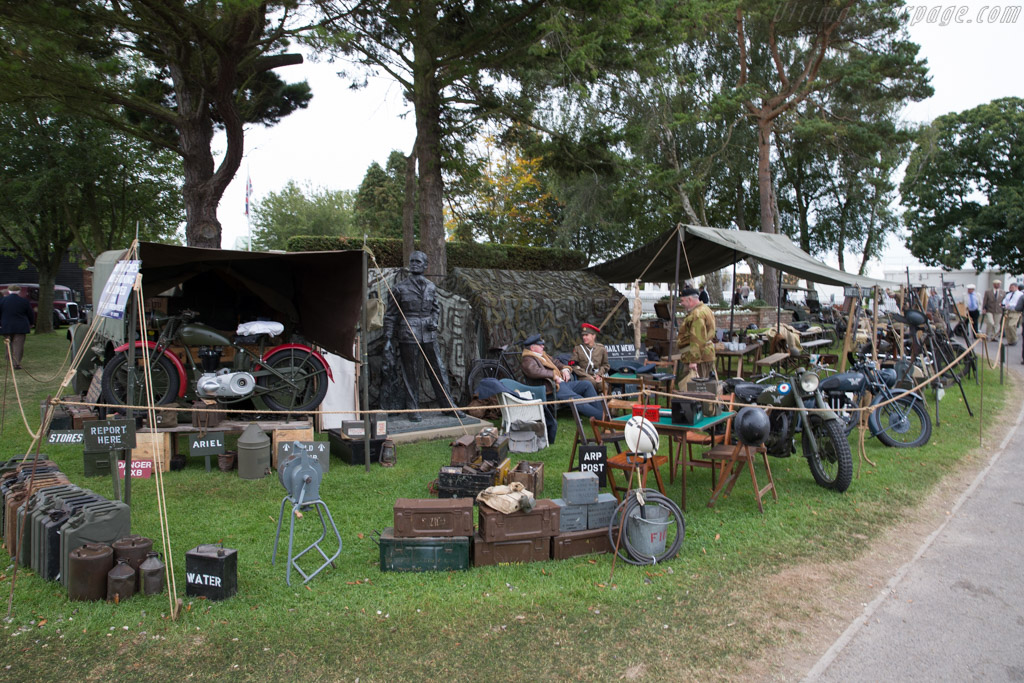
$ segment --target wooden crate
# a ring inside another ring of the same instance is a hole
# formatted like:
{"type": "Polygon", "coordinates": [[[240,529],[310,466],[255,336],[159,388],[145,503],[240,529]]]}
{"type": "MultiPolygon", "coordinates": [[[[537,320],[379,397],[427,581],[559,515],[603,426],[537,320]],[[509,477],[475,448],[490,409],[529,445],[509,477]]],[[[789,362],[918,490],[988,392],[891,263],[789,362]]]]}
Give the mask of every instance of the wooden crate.
{"type": "Polygon", "coordinates": [[[271,452],[272,466],[276,471],[277,467],[277,460],[278,444],[287,441],[314,441],[314,432],[312,427],[300,429],[273,430],[271,434],[271,452]]]}
{"type": "Polygon", "coordinates": [[[145,460],[152,461],[155,468],[159,467],[162,472],[168,472],[170,467],[170,461],[172,454],[171,448],[172,444],[171,440],[172,434],[168,432],[136,432],[136,447],[132,452],[133,461],[145,460]]]}

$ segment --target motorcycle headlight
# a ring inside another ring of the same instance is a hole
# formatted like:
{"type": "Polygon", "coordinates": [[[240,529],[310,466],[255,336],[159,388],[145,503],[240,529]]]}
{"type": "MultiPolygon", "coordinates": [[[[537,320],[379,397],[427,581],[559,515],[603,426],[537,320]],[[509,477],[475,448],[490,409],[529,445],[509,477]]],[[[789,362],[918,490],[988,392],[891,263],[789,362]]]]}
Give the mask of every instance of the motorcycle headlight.
{"type": "Polygon", "coordinates": [[[818,388],[819,382],[819,378],[814,372],[805,372],[800,375],[799,382],[802,392],[806,394],[813,393],[818,388]]]}

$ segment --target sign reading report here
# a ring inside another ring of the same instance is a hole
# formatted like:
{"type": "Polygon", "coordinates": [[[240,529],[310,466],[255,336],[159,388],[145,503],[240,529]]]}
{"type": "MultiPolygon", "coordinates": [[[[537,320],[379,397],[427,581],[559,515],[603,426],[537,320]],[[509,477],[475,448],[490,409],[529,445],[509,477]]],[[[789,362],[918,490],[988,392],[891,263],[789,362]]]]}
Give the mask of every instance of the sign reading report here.
{"type": "Polygon", "coordinates": [[[593,472],[598,476],[599,482],[599,487],[605,487],[607,484],[607,474],[606,470],[607,462],[607,446],[603,445],[581,445],[579,454],[580,460],[579,470],[583,472],[593,472]]]}
{"type": "Polygon", "coordinates": [[[96,310],[98,316],[115,319],[124,319],[125,309],[141,266],[141,260],[122,260],[117,262],[103,289],[100,300],[96,310]]]}
{"type": "Polygon", "coordinates": [[[225,432],[209,432],[202,436],[194,435],[189,437],[189,452],[190,456],[206,456],[221,455],[225,453],[225,432]]]}
{"type": "Polygon", "coordinates": [[[124,419],[112,420],[88,421],[83,424],[83,433],[85,450],[92,453],[116,450],[133,449],[136,445],[135,422],[124,419]]]}

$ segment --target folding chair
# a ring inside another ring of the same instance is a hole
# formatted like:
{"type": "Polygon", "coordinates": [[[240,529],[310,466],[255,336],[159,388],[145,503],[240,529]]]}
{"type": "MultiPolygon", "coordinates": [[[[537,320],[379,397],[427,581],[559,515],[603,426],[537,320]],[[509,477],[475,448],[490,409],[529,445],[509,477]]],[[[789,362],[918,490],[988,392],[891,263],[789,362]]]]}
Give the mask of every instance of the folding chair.
{"type": "MultiPolygon", "coordinates": [[[[537,422],[545,426],[545,418],[543,410],[542,401],[535,399],[523,399],[513,394],[503,391],[498,397],[500,410],[502,417],[501,434],[508,434],[514,421],[537,422]]],[[[549,447],[546,426],[542,433],[540,448],[545,448],[549,447]]]]}
{"type": "MultiPolygon", "coordinates": [[[[586,434],[576,403],[568,403],[573,416],[576,429],[573,443],[570,454],[570,459],[567,471],[573,471],[576,456],[580,446],[589,446],[591,443],[586,434]]],[[[616,436],[610,435],[605,438],[606,442],[614,443],[617,453],[621,453],[621,444],[624,440],[624,435],[616,436]]],[[[608,404],[601,396],[603,408],[603,418],[606,419],[610,418],[608,404]]]]}
{"type": "MultiPolygon", "coordinates": [[[[646,487],[647,475],[653,470],[658,486],[658,490],[665,496],[664,484],[660,474],[659,468],[670,460],[671,452],[670,448],[670,456],[654,456],[648,459],[642,459],[636,454],[629,451],[621,452],[607,459],[607,475],[609,488],[618,501],[622,500],[620,493],[628,492],[633,473],[639,473],[638,487],[646,487]],[[615,483],[614,470],[623,471],[629,473],[626,487],[621,487],[615,483]]],[[[620,422],[590,418],[590,422],[596,443],[600,445],[609,440],[620,439],[624,440],[623,423],[620,422]]]]}

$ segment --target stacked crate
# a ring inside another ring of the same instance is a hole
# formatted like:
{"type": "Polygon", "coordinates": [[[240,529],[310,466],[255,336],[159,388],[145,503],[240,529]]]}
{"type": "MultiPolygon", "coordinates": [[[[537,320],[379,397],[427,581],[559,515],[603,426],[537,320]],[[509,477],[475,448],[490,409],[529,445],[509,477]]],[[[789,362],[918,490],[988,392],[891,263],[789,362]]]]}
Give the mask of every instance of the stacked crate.
{"type": "Polygon", "coordinates": [[[608,528],[618,503],[611,493],[599,493],[599,481],[597,475],[591,472],[565,472],[562,479],[562,498],[553,501],[560,509],[560,520],[559,533],[552,538],[552,558],[558,560],[588,554],[611,552],[612,548],[608,537],[608,528]]]}
{"type": "Polygon", "coordinates": [[[551,500],[538,500],[531,511],[519,511],[507,514],[494,510],[485,504],[479,505],[479,529],[474,538],[474,566],[483,566],[540,561],[550,559],[552,537],[558,533],[560,524],[560,508],[551,500]]]}
{"type": "Polygon", "coordinates": [[[413,499],[399,498],[394,504],[394,526],[385,529],[379,538],[380,561],[380,571],[403,571],[412,572],[462,570],[469,568],[470,554],[470,538],[474,533],[473,516],[473,500],[467,498],[439,499],[413,499]]]}

